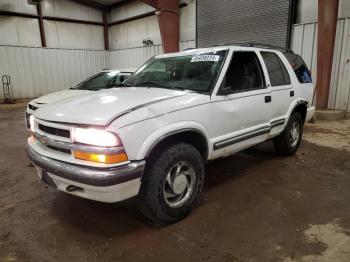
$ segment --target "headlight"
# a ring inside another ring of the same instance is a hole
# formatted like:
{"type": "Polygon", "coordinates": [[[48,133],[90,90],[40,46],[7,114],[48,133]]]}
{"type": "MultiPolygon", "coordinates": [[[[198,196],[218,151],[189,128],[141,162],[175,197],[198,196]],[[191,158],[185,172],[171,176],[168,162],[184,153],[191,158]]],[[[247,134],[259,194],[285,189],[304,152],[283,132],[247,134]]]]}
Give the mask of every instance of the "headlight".
{"type": "MultiPolygon", "coordinates": [[[[80,143],[104,147],[111,147],[118,146],[122,147],[123,146],[117,135],[107,131],[98,129],[88,128],[75,128],[74,131],[74,141],[80,143]]],[[[111,164],[121,163],[129,160],[124,150],[123,149],[118,153],[110,155],[99,154],[88,152],[74,151],[75,158],[83,160],[102,163],[111,164]]]]}
{"type": "Polygon", "coordinates": [[[119,141],[118,137],[112,133],[104,130],[95,129],[91,128],[76,128],[74,131],[74,138],[75,142],[92,145],[104,147],[111,147],[116,146],[120,144],[119,141]]]}
{"type": "Polygon", "coordinates": [[[35,130],[35,119],[33,115],[30,115],[29,120],[29,124],[30,126],[29,127],[32,133],[33,132],[34,134],[35,130]]]}

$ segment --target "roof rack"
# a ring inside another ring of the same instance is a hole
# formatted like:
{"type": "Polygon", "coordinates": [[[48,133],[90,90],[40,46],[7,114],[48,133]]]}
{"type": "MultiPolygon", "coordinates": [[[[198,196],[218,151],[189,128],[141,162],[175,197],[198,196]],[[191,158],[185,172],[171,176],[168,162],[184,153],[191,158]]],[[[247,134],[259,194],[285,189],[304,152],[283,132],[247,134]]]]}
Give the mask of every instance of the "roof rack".
{"type": "Polygon", "coordinates": [[[274,49],[281,50],[287,52],[293,52],[291,49],[283,47],[267,44],[252,42],[245,42],[241,43],[224,43],[213,45],[213,47],[216,46],[236,45],[240,46],[253,47],[263,48],[270,49],[274,49]]]}

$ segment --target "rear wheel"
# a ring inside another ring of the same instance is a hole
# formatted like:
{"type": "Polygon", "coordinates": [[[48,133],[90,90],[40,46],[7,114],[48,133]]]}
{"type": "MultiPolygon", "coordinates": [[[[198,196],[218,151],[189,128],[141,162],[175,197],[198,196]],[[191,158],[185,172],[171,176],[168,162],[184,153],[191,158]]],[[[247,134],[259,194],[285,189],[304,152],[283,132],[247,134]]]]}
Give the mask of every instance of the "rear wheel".
{"type": "Polygon", "coordinates": [[[304,123],[301,116],[298,112],[294,112],[290,117],[285,129],[281,134],[274,138],[273,142],[276,150],[279,154],[286,156],[290,156],[294,154],[296,152],[300,145],[302,139],[303,129],[303,125],[304,123]]]}
{"type": "Polygon", "coordinates": [[[204,174],[204,165],[202,157],[196,148],[191,145],[184,143],[178,143],[170,146],[161,152],[156,153],[151,159],[143,177],[138,202],[139,209],[145,217],[155,224],[162,225],[174,222],[183,218],[190,212],[198,201],[203,186],[204,174]]]}

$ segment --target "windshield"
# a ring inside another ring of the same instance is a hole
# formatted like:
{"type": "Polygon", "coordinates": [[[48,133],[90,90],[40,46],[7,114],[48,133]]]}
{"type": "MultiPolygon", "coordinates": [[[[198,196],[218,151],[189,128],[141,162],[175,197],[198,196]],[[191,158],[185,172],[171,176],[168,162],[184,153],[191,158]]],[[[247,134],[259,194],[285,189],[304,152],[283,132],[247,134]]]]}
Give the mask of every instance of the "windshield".
{"type": "Polygon", "coordinates": [[[97,90],[110,88],[115,86],[123,82],[130,74],[131,73],[116,71],[110,71],[108,72],[101,72],[81,82],[77,85],[76,86],[71,88],[71,89],[82,90],[92,90],[96,91],[97,90]]]}
{"type": "Polygon", "coordinates": [[[190,90],[200,92],[209,92],[212,86],[215,82],[220,71],[226,56],[227,50],[199,54],[162,58],[154,58],[148,61],[121,85],[129,86],[150,87],[156,87],[173,89],[190,90]]]}

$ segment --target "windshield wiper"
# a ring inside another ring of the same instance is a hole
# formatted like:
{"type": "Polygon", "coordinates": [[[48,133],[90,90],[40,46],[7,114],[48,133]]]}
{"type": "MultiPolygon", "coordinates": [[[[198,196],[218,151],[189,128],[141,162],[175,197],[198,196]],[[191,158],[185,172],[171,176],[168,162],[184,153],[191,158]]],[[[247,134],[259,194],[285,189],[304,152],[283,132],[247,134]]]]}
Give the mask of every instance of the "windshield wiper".
{"type": "Polygon", "coordinates": [[[172,89],[172,86],[162,83],[161,83],[154,81],[147,81],[143,82],[140,82],[134,85],[137,86],[147,86],[152,85],[157,87],[161,87],[168,88],[172,89]]]}
{"type": "Polygon", "coordinates": [[[129,87],[133,86],[133,85],[126,83],[120,83],[112,86],[113,87],[129,87]]]}

